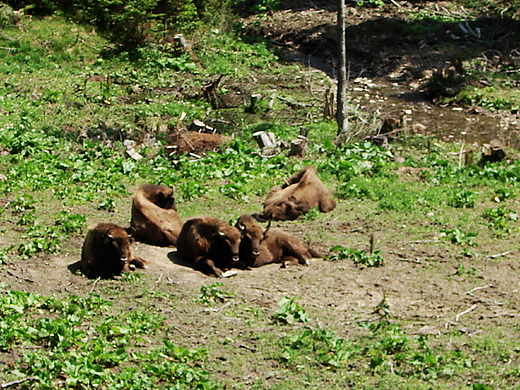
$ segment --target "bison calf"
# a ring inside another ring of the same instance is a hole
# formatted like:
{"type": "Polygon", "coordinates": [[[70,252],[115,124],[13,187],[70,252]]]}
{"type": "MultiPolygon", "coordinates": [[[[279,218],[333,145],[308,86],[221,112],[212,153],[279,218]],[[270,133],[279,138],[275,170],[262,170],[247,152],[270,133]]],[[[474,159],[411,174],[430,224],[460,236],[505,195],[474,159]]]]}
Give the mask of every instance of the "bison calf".
{"type": "Polygon", "coordinates": [[[289,263],[296,264],[308,265],[311,258],[317,258],[321,257],[317,252],[306,246],[299,240],[295,237],[277,228],[268,228],[265,232],[255,219],[249,215],[242,215],[235,225],[241,233],[241,239],[239,251],[240,259],[245,262],[248,267],[259,267],[263,265],[274,263],[280,263],[284,266],[289,263]]]}
{"type": "Polygon", "coordinates": [[[111,278],[122,273],[136,268],[146,268],[144,259],[135,258],[131,246],[131,239],[133,232],[132,228],[124,228],[112,223],[100,223],[88,232],[82,248],[81,261],[81,268],[83,273],[90,278],[100,277],[105,278],[111,278]]]}
{"type": "Polygon", "coordinates": [[[161,185],[145,184],[138,188],[133,197],[131,222],[131,226],[135,231],[134,237],[138,240],[152,245],[163,246],[175,246],[183,224],[177,212],[173,195],[173,189],[161,185]]]}
{"type": "Polygon", "coordinates": [[[306,213],[311,209],[318,206],[321,212],[330,212],[336,207],[336,203],[331,197],[329,191],[317,175],[315,166],[308,166],[303,169],[288,179],[284,186],[274,186],[268,195],[264,205],[263,215],[258,218],[268,220],[294,220],[306,213]]]}
{"type": "Polygon", "coordinates": [[[194,218],[187,221],[183,226],[177,240],[177,253],[179,257],[194,264],[194,267],[206,273],[219,277],[223,277],[223,270],[228,270],[239,260],[238,251],[239,251],[240,235],[238,229],[218,219],[210,217],[203,218],[194,218]]]}

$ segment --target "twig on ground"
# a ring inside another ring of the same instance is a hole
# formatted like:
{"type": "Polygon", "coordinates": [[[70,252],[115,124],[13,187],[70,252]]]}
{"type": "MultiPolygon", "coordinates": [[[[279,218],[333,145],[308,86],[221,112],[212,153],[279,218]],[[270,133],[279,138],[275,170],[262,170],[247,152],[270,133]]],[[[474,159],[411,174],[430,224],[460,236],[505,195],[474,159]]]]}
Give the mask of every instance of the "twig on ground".
{"type": "Polygon", "coordinates": [[[418,264],[422,264],[422,262],[418,260],[414,259],[416,260],[407,259],[403,258],[397,258],[396,260],[405,262],[409,262],[418,264]]]}
{"type": "Polygon", "coordinates": [[[477,305],[475,304],[468,309],[456,315],[455,320],[457,322],[458,322],[460,317],[468,313],[477,308],[477,305]]]}
{"type": "Polygon", "coordinates": [[[476,291],[488,288],[490,288],[494,287],[494,286],[490,284],[491,285],[488,285],[480,287],[476,287],[464,293],[468,295],[471,294],[476,291]]]}
{"type": "Polygon", "coordinates": [[[102,278],[98,277],[94,282],[89,292],[90,293],[92,293],[100,279],[102,278]]]}
{"type": "Polygon", "coordinates": [[[349,325],[354,323],[365,322],[372,322],[377,320],[381,318],[379,317],[380,316],[369,319],[360,319],[346,322],[341,325],[349,325]]]}
{"type": "Polygon", "coordinates": [[[394,0],[390,0],[393,4],[399,8],[403,7],[402,6],[394,0]]]}
{"type": "Polygon", "coordinates": [[[401,244],[405,244],[420,243],[440,243],[444,241],[438,240],[416,240],[414,241],[401,241],[397,243],[401,244]]]}
{"type": "Polygon", "coordinates": [[[250,285],[249,287],[255,289],[269,292],[272,290],[265,288],[257,286],[250,285]]]}
{"type": "Polygon", "coordinates": [[[508,315],[516,316],[512,313],[516,313],[512,310],[509,311],[500,313],[487,317],[490,318],[496,318],[502,316],[510,316],[508,315]]]}
{"type": "Polygon", "coordinates": [[[178,332],[187,337],[192,337],[192,336],[181,330],[175,326],[174,325],[170,325],[172,329],[176,330],[178,332]]]}
{"type": "Polygon", "coordinates": [[[496,258],[500,257],[505,256],[512,253],[512,251],[507,251],[505,252],[493,255],[488,256],[493,259],[496,258]]]}
{"type": "Polygon", "coordinates": [[[0,386],[2,388],[6,388],[20,384],[27,381],[32,381],[36,379],[33,377],[27,377],[22,379],[10,382],[4,383],[1,385],[0,386]]]}
{"type": "Polygon", "coordinates": [[[243,344],[242,344],[238,347],[246,349],[252,352],[257,352],[257,349],[253,348],[243,344]]]}
{"type": "Polygon", "coordinates": [[[34,280],[30,279],[31,278],[22,277],[18,275],[12,271],[11,270],[7,270],[7,274],[8,273],[13,276],[21,280],[28,281],[26,282],[34,283],[34,280]]]}
{"type": "Polygon", "coordinates": [[[164,273],[160,273],[159,277],[158,278],[155,283],[155,284],[159,284],[161,281],[163,274],[164,273]]]}

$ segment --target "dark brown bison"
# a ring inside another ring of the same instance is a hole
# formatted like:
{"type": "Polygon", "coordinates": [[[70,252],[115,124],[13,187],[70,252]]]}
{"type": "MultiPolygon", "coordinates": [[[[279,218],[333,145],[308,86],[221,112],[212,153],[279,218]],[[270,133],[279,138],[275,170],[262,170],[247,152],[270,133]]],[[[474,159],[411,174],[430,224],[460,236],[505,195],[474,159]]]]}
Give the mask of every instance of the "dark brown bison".
{"type": "Polygon", "coordinates": [[[194,218],[187,221],[183,226],[177,240],[177,255],[181,258],[192,263],[196,269],[211,275],[222,277],[224,271],[229,269],[238,262],[239,258],[238,254],[239,250],[240,236],[238,229],[216,218],[208,217],[203,218],[194,218]]]}
{"type": "Polygon", "coordinates": [[[259,219],[266,220],[294,220],[306,213],[311,209],[318,206],[321,212],[331,212],[336,206],[336,202],[332,199],[329,191],[317,175],[315,166],[308,166],[303,169],[288,179],[286,184],[282,186],[274,186],[268,195],[264,205],[263,215],[258,216],[259,219]]]}
{"type": "Polygon", "coordinates": [[[82,248],[81,261],[81,268],[83,273],[90,278],[100,277],[105,278],[110,278],[119,275],[123,272],[127,272],[136,268],[146,268],[144,259],[136,258],[135,259],[131,245],[131,239],[133,232],[132,228],[124,228],[112,223],[101,223],[89,230],[82,248]]]}
{"type": "Polygon", "coordinates": [[[241,239],[239,251],[240,260],[246,263],[247,267],[259,267],[263,265],[274,263],[280,263],[284,266],[288,264],[297,264],[308,265],[311,258],[318,258],[322,257],[317,252],[303,244],[300,240],[278,228],[268,228],[264,231],[258,222],[251,215],[242,215],[235,225],[241,233],[241,239]]]}
{"type": "Polygon", "coordinates": [[[138,188],[133,197],[131,222],[131,226],[135,231],[134,237],[138,240],[152,245],[163,246],[175,246],[179,234],[183,224],[177,212],[173,195],[173,189],[164,186],[151,184],[145,184],[138,188]]]}

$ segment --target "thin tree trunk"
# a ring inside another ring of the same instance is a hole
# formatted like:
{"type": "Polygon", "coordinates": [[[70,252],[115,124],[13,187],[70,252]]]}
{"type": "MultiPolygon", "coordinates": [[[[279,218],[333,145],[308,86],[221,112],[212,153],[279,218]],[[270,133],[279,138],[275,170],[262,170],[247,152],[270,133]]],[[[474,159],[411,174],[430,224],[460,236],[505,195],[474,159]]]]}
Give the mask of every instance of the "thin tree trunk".
{"type": "Polygon", "coordinates": [[[337,111],[336,115],[338,126],[337,140],[340,142],[343,141],[349,137],[349,132],[348,125],[346,83],[347,85],[346,46],[346,36],[345,13],[345,0],[338,0],[337,31],[338,29],[338,72],[337,111]]]}

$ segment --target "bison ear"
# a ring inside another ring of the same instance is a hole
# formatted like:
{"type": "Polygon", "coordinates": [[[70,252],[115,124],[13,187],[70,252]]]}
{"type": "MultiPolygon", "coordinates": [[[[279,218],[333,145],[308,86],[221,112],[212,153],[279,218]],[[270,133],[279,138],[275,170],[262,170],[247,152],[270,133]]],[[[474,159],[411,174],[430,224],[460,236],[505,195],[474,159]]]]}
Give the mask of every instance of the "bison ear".
{"type": "Polygon", "coordinates": [[[129,227],[124,230],[127,232],[127,233],[129,237],[132,237],[135,233],[135,229],[133,227],[129,227]]]}

